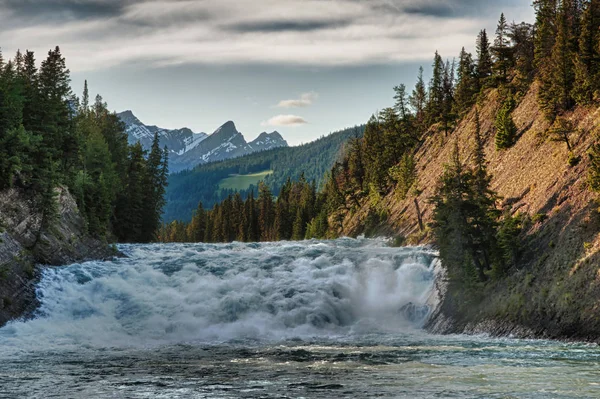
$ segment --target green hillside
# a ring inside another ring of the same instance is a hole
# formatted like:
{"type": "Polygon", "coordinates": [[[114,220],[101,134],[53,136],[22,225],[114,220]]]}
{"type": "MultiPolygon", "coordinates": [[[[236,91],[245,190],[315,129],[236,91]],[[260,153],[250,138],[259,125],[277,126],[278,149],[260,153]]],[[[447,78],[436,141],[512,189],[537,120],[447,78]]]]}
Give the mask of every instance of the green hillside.
{"type": "Polygon", "coordinates": [[[276,196],[287,179],[297,180],[303,172],[307,180],[314,181],[319,185],[340,155],[343,144],[354,137],[362,137],[365,126],[357,126],[329,134],[313,142],[295,147],[278,148],[233,159],[201,165],[193,169],[170,175],[166,196],[167,203],[163,217],[166,222],[177,220],[189,221],[200,200],[207,209],[238,190],[244,198],[252,190],[256,191],[256,187],[259,181],[264,180],[276,196]],[[244,179],[244,184],[249,183],[245,189],[240,189],[242,182],[229,180],[234,175],[249,175],[244,179]],[[265,171],[273,172],[257,180],[254,176],[265,171]]]}
{"type": "Polygon", "coordinates": [[[218,188],[222,190],[246,190],[252,186],[257,186],[260,181],[265,180],[265,178],[273,173],[273,170],[266,170],[261,172],[246,174],[234,174],[226,178],[221,180],[218,185],[218,188]]]}

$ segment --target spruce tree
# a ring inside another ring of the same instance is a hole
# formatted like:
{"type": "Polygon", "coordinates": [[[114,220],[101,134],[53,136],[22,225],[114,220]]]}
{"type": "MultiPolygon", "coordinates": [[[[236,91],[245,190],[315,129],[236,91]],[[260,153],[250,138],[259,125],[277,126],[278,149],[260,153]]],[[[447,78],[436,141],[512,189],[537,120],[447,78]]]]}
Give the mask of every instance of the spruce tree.
{"type": "Polygon", "coordinates": [[[534,50],[534,27],[530,24],[524,22],[519,24],[511,23],[510,28],[508,35],[512,43],[512,54],[516,72],[516,86],[523,91],[527,90],[532,79],[534,70],[534,59],[535,55],[534,50]]]}
{"type": "Polygon", "coordinates": [[[581,31],[578,44],[578,50],[575,55],[574,63],[575,79],[572,95],[575,101],[580,104],[589,105],[598,95],[598,90],[600,86],[597,81],[599,76],[600,70],[600,0],[588,0],[585,4],[581,20],[581,31]]]}
{"type": "Polygon", "coordinates": [[[498,23],[494,45],[491,49],[494,56],[494,62],[493,67],[496,83],[501,84],[505,84],[507,81],[508,72],[513,63],[513,58],[512,49],[510,46],[508,26],[504,13],[502,13],[498,23]]]}
{"type": "Polygon", "coordinates": [[[428,102],[426,87],[424,82],[423,75],[423,67],[421,66],[418,74],[417,81],[409,100],[415,115],[416,123],[419,135],[423,134],[425,130],[426,106],[428,102]]]}
{"type": "Polygon", "coordinates": [[[428,103],[426,111],[427,121],[429,125],[439,122],[442,118],[444,103],[444,76],[445,66],[442,58],[436,50],[434,58],[432,77],[429,86],[428,103]]]}
{"type": "Polygon", "coordinates": [[[273,227],[274,215],[273,196],[268,186],[264,182],[260,182],[259,185],[258,210],[258,217],[259,237],[261,241],[269,241],[273,239],[272,228],[273,227]]]}
{"type": "Polygon", "coordinates": [[[559,113],[570,108],[574,104],[571,95],[575,78],[574,66],[573,61],[575,52],[573,47],[576,22],[574,20],[573,9],[575,0],[562,0],[557,16],[557,34],[555,44],[552,50],[550,61],[552,85],[550,94],[551,98],[544,104],[544,110],[547,116],[552,119],[559,113]]]}
{"type": "Polygon", "coordinates": [[[454,61],[451,65],[448,61],[444,69],[442,88],[443,94],[441,119],[440,119],[444,133],[447,136],[449,132],[453,129],[456,116],[454,113],[455,108],[454,93],[454,80],[455,68],[454,61]]]}
{"type": "Polygon", "coordinates": [[[536,32],[535,37],[535,66],[539,69],[543,69],[543,66],[551,55],[554,45],[557,31],[556,28],[557,0],[534,0],[533,4],[536,14],[536,21],[535,28],[536,32]]]}
{"type": "Polygon", "coordinates": [[[455,93],[455,113],[459,116],[471,108],[475,101],[475,96],[477,88],[477,84],[475,74],[475,66],[471,54],[466,52],[465,48],[463,47],[459,56],[459,63],[457,73],[457,81],[455,93]]]}
{"type": "Polygon", "coordinates": [[[489,84],[489,81],[492,74],[492,70],[493,64],[491,55],[490,50],[490,45],[486,30],[481,30],[478,36],[476,45],[477,53],[477,71],[478,83],[480,88],[485,87],[489,84]]]}
{"type": "Polygon", "coordinates": [[[516,139],[517,129],[512,117],[512,113],[515,106],[515,102],[513,96],[509,93],[503,102],[501,107],[498,112],[495,119],[496,135],[495,143],[498,150],[506,149],[512,147],[515,143],[516,139]]]}

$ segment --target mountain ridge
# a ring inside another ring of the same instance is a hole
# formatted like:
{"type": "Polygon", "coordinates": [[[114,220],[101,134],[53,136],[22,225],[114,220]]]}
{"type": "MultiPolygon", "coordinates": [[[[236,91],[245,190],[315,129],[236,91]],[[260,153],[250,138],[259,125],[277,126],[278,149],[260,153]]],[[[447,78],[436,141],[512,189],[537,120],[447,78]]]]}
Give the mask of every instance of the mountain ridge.
{"type": "Polygon", "coordinates": [[[159,135],[160,145],[169,148],[169,168],[171,173],[193,168],[199,165],[247,155],[256,152],[264,151],[280,147],[289,147],[287,141],[276,131],[270,133],[264,132],[251,142],[247,142],[242,133],[238,131],[233,121],[229,120],[215,130],[211,135],[203,132],[197,133],[186,127],[175,129],[167,129],[152,125],[145,125],[130,109],[116,114],[124,124],[130,145],[140,141],[145,150],[150,148],[155,134],[159,135]]]}

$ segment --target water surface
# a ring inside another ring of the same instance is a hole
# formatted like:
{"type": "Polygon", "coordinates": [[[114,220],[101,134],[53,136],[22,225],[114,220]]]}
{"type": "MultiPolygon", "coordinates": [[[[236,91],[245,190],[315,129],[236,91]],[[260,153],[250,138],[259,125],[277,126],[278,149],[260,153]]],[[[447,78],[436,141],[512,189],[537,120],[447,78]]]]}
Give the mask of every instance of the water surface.
{"type": "Polygon", "coordinates": [[[37,292],[43,303],[35,320],[11,323],[0,330],[0,397],[79,398],[97,397],[116,398],[547,398],[600,398],[600,349],[595,345],[459,336],[435,337],[420,330],[427,307],[431,306],[435,255],[425,248],[388,248],[383,241],[343,239],[323,242],[212,245],[196,244],[122,246],[130,258],[107,262],[91,262],[46,270],[37,292]]]}

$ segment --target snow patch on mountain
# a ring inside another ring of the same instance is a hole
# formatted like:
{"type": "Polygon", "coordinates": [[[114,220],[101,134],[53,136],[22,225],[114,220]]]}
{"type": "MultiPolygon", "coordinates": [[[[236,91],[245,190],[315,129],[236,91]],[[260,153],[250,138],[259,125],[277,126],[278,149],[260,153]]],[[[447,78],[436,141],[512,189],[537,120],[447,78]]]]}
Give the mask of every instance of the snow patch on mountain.
{"type": "Polygon", "coordinates": [[[196,133],[187,128],[170,130],[143,124],[130,110],[117,114],[125,125],[129,143],[140,142],[145,149],[150,149],[155,133],[159,136],[161,147],[166,145],[170,154],[169,164],[171,172],[176,172],[194,167],[201,164],[242,156],[255,152],[268,150],[279,147],[285,147],[289,145],[278,132],[267,133],[263,132],[256,139],[249,143],[245,139],[243,135],[237,129],[233,121],[228,121],[209,135],[205,133],[196,133]]]}

